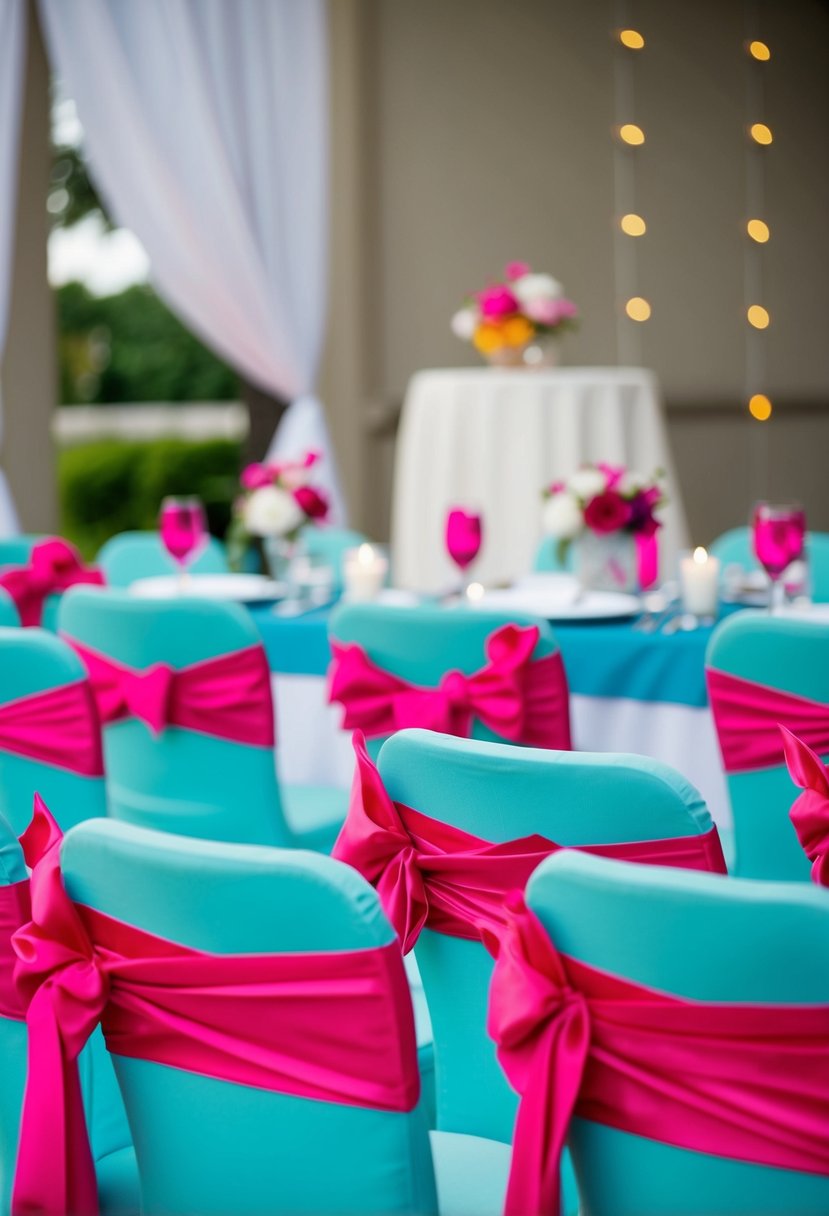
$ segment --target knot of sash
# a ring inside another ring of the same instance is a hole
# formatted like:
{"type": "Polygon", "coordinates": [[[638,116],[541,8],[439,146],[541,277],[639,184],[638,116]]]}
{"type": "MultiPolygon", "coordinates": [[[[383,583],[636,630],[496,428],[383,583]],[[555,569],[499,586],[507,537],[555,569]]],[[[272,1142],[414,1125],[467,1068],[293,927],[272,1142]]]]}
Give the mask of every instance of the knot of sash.
{"type": "Polygon", "coordinates": [[[49,595],[61,592],[76,584],[102,585],[105,579],[99,570],[85,566],[77,550],[67,542],[57,537],[36,543],[32,548],[27,565],[10,569],[0,573],[0,584],[15,602],[23,626],[40,625],[44,601],[49,595]]]}
{"type": "Polygon", "coordinates": [[[198,731],[250,745],[269,747],[274,746],[275,730],[269,668],[263,647],[255,645],[176,669],[165,663],[156,663],[144,669],[132,668],[67,637],[86,667],[101,721],[104,725],[129,717],[141,719],[156,736],[170,726],[198,731]]]}
{"type": "Polygon", "coordinates": [[[358,644],[332,641],[333,660],[329,677],[329,701],[343,704],[343,729],[360,730],[371,738],[409,727],[418,727],[463,737],[468,736],[475,718],[495,733],[516,743],[570,749],[570,738],[566,679],[559,652],[534,661],[532,657],[540,634],[537,626],[525,627],[509,624],[493,632],[485,643],[486,665],[469,675],[453,669],[444,675],[436,689],[415,685],[375,665],[358,644]]]}
{"type": "Polygon", "coordinates": [[[829,773],[818,755],[805,743],[785,727],[780,725],[787,767],[794,783],[803,790],[792,805],[789,814],[802,848],[812,863],[811,877],[815,883],[829,887],[829,773]]]}

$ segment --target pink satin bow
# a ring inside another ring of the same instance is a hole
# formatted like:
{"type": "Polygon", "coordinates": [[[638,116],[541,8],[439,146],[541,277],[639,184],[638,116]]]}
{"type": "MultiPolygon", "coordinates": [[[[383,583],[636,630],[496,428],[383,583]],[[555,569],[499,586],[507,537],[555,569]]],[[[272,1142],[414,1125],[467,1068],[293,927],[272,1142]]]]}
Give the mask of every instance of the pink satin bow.
{"type": "Polygon", "coordinates": [[[474,718],[503,738],[533,746],[569,750],[571,746],[566,678],[560,652],[532,661],[539,634],[537,626],[505,625],[492,633],[485,644],[487,664],[470,676],[454,670],[445,674],[437,688],[419,687],[376,666],[359,645],[332,640],[333,660],[329,675],[329,701],[344,705],[343,729],[360,729],[369,737],[383,736],[406,727],[420,727],[467,738],[474,718]]]}
{"type": "Polygon", "coordinates": [[[7,702],[0,706],[0,751],[18,755],[86,776],[99,777],[104,775],[100,732],[94,700],[88,681],[84,680],[52,688],[7,702]]]}
{"type": "Polygon", "coordinates": [[[269,667],[263,646],[255,645],[177,669],[159,662],[145,669],[131,668],[66,636],[66,640],[74,649],[86,667],[103,725],[130,717],[141,719],[156,735],[171,725],[254,746],[274,747],[275,731],[269,667]]]}
{"type": "Polygon", "coordinates": [[[100,570],[84,566],[78,551],[67,542],[57,537],[36,543],[32,548],[28,565],[7,570],[0,574],[0,584],[14,601],[23,626],[36,626],[41,624],[44,601],[49,595],[62,592],[77,584],[102,585],[105,580],[100,570]]]}
{"type": "Polygon", "coordinates": [[[829,705],[779,689],[754,682],[717,669],[707,669],[706,676],[710,704],[716,727],[725,770],[729,773],[743,772],[782,765],[784,757],[778,724],[784,723],[820,751],[829,751],[829,705]]]}
{"type": "Polygon", "coordinates": [[[488,1029],[507,1077],[520,1096],[504,1216],[560,1216],[560,1156],[573,1115],[636,1135],[710,1155],[829,1176],[826,1094],[829,1090],[829,1006],[708,1003],[684,999],[641,986],[560,954],[535,916],[516,893],[505,908],[505,925],[498,936],[486,935],[486,943],[496,958],[490,993],[488,1029]]]}
{"type": "MultiPolygon", "coordinates": [[[[484,930],[496,930],[502,921],[504,897],[512,890],[523,889],[538,863],[564,846],[537,834],[495,844],[393,801],[384,787],[381,775],[368,754],[362,734],[356,731],[353,740],[356,764],[348,815],[331,854],[359,871],[375,887],[406,953],[414,946],[424,926],[444,934],[479,941],[484,930]]],[[[726,868],[715,826],[709,832],[696,836],[570,847],[613,858],[726,873],[726,868]]]]}
{"type": "Polygon", "coordinates": [[[791,731],[780,725],[786,761],[793,782],[804,791],[794,802],[789,813],[801,846],[812,863],[811,877],[815,883],[829,887],[829,773],[817,754],[791,731]]]}

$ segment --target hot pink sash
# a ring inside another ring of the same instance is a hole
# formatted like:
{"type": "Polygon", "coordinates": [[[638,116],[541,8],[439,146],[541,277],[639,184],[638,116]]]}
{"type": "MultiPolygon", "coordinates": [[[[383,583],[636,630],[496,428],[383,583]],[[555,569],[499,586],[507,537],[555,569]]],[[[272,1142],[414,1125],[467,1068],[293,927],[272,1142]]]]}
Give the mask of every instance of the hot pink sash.
{"type": "Polygon", "coordinates": [[[635,984],[558,953],[539,921],[515,894],[511,899],[499,938],[486,940],[495,957],[487,1025],[508,1080],[521,1095],[504,1216],[559,1216],[559,1159],[573,1115],[676,1147],[766,1166],[829,1175],[829,1132],[827,1128],[827,1094],[829,1090],[829,1007],[714,1003],[688,1000],[635,984]]]}
{"type": "Polygon", "coordinates": [[[532,655],[540,635],[537,626],[506,625],[493,632],[486,641],[487,664],[472,675],[450,670],[436,688],[417,686],[376,666],[359,645],[331,640],[333,659],[329,674],[329,700],[344,706],[343,729],[359,729],[369,737],[383,736],[407,727],[420,727],[467,738],[475,718],[495,733],[511,741],[537,747],[567,750],[571,748],[567,681],[560,652],[532,661],[532,655]]]}
{"type": "Polygon", "coordinates": [[[95,702],[88,682],[84,679],[74,683],[52,688],[7,702],[0,706],[0,751],[14,754],[85,776],[98,777],[103,775],[102,749],[95,702]]]}
{"type": "Polygon", "coordinates": [[[726,773],[736,773],[780,765],[784,762],[782,742],[777,724],[784,723],[819,751],[829,753],[829,706],[797,695],[741,678],[719,670],[709,668],[706,672],[709,700],[716,727],[726,773]]]}
{"type": "Polygon", "coordinates": [[[813,863],[811,874],[812,880],[817,884],[829,887],[829,773],[817,754],[785,727],[781,726],[786,762],[793,782],[805,791],[794,801],[789,813],[800,843],[807,856],[813,863]]]}
{"type": "Polygon", "coordinates": [[[99,570],[85,566],[77,550],[67,542],[58,538],[51,538],[37,543],[31,548],[28,565],[9,569],[0,574],[0,584],[14,601],[23,626],[38,626],[41,622],[44,601],[49,595],[61,592],[77,584],[103,585],[105,579],[99,570]]]}
{"type": "Polygon", "coordinates": [[[325,1101],[391,1111],[412,1111],[420,1093],[410,995],[397,942],[375,949],[294,954],[222,956],[200,952],[154,936],[91,909],[73,905],[64,892],[59,867],[60,831],[39,799],[34,821],[21,842],[31,864],[32,920],[14,935],[17,986],[28,1004],[29,1064],[12,1211],[84,1216],[97,1210],[95,1174],[86,1134],[76,1056],[100,1019],[109,1049],[119,1055],[148,1060],[238,1084],[325,1101]]]}
{"type": "Polygon", "coordinates": [[[13,980],[13,971],[16,959],[11,940],[13,933],[30,920],[31,914],[30,889],[29,878],[0,887],[0,1017],[21,1021],[25,1019],[25,1005],[22,1001],[13,980]]]}
{"type": "MultiPolygon", "coordinates": [[[[363,737],[357,731],[354,738],[356,766],[348,815],[331,855],[357,869],[377,890],[385,911],[397,932],[405,953],[413,947],[424,926],[441,933],[470,940],[480,940],[483,930],[496,930],[502,924],[504,897],[512,890],[523,889],[532,872],[544,858],[564,847],[537,834],[497,845],[431,818],[390,799],[378,770],[367,753],[363,737]]],[[[578,850],[618,859],[727,873],[717,830],[713,827],[703,835],[624,843],[578,846],[578,850]]]]}
{"type": "Polygon", "coordinates": [[[161,662],[144,669],[131,668],[70,638],[65,637],[86,666],[102,724],[130,717],[141,719],[157,735],[168,726],[175,726],[254,746],[273,747],[275,738],[274,718],[269,669],[264,647],[256,645],[177,669],[161,662]]]}

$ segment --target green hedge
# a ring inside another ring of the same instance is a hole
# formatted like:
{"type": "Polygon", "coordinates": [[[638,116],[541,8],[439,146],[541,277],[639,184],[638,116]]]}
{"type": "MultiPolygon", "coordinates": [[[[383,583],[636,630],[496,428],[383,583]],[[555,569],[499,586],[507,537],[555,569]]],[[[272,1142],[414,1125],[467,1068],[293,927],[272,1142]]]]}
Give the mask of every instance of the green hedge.
{"type": "Polygon", "coordinates": [[[107,538],[126,529],[155,529],[160,501],[166,494],[196,495],[204,501],[212,534],[222,537],[229,523],[231,504],[238,485],[241,451],[239,443],[223,440],[191,442],[174,438],[145,442],[106,440],[65,448],[59,455],[58,464],[61,534],[77,545],[86,557],[91,559],[107,538]]]}

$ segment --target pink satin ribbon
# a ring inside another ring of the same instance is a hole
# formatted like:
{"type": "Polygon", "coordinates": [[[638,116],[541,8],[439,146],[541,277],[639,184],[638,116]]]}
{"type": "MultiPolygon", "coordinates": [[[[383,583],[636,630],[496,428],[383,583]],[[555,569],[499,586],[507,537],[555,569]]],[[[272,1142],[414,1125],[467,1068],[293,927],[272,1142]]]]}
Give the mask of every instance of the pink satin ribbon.
{"type": "Polygon", "coordinates": [[[532,655],[540,635],[537,626],[506,625],[491,633],[485,644],[487,664],[472,675],[450,670],[435,689],[415,685],[376,666],[359,645],[332,640],[333,661],[329,672],[329,702],[339,702],[344,706],[343,729],[359,729],[369,737],[383,736],[407,727],[420,727],[467,738],[474,718],[503,738],[530,746],[567,750],[571,748],[567,681],[560,652],[532,661],[532,655]]]}
{"type": "Polygon", "coordinates": [[[170,725],[260,747],[273,747],[275,739],[274,717],[269,668],[264,648],[256,645],[177,669],[159,662],[143,670],[132,668],[86,646],[69,636],[64,639],[72,646],[86,667],[103,725],[130,717],[141,719],[156,735],[170,725]]]}
{"type": "Polygon", "coordinates": [[[248,1086],[325,1101],[391,1111],[410,1111],[420,1097],[415,1035],[410,996],[398,944],[373,949],[295,954],[226,956],[203,953],[154,936],[88,908],[74,905],[64,892],[59,867],[60,832],[42,802],[36,798],[35,819],[21,842],[31,865],[32,920],[13,935],[17,961],[15,980],[28,1009],[29,1067],[13,1196],[13,1216],[35,1211],[54,1216],[87,1216],[97,1211],[95,1173],[85,1127],[77,1065],[77,1055],[100,1019],[110,1051],[248,1086]]]}
{"type": "Polygon", "coordinates": [[[793,782],[804,791],[794,802],[789,813],[801,846],[812,863],[811,877],[815,883],[829,887],[829,773],[817,754],[806,744],[781,724],[786,762],[793,782]]]}
{"type": "Polygon", "coordinates": [[[561,1209],[559,1171],[561,1154],[572,1116],[689,1150],[769,1166],[829,1176],[829,1135],[827,1131],[827,1095],[829,1091],[829,1007],[716,1003],[688,1000],[639,985],[560,954],[539,922],[517,895],[511,898],[500,937],[486,940],[496,959],[490,993],[488,1029],[507,1077],[520,1096],[504,1216],[558,1216],[561,1209]]]}
{"type": "Polygon", "coordinates": [[[601,845],[562,846],[538,834],[496,844],[430,818],[390,798],[378,770],[367,753],[363,737],[357,731],[354,738],[356,768],[347,818],[331,854],[358,870],[377,890],[385,911],[397,932],[405,953],[414,946],[423,927],[468,940],[480,940],[484,930],[496,930],[502,923],[504,898],[511,890],[522,889],[541,860],[564,847],[623,860],[727,873],[716,827],[703,835],[601,845]]]}
{"type": "Polygon", "coordinates": [[[101,571],[84,565],[77,549],[59,537],[37,542],[32,548],[27,565],[6,570],[0,574],[0,584],[14,601],[23,626],[38,626],[41,622],[44,602],[49,595],[62,592],[77,584],[103,585],[105,580],[101,571]]]}
{"type": "Polygon", "coordinates": [[[104,773],[100,732],[94,698],[86,679],[52,688],[7,702],[0,706],[0,751],[17,755],[85,776],[100,777],[104,773]]]}
{"type": "Polygon", "coordinates": [[[829,752],[829,705],[738,677],[725,672],[709,668],[706,672],[709,700],[716,727],[725,769],[728,773],[742,772],[781,765],[784,761],[783,748],[778,724],[784,724],[821,752],[829,752]]]}
{"type": "Polygon", "coordinates": [[[25,1019],[25,1006],[13,981],[13,973],[16,957],[12,944],[12,934],[31,919],[30,887],[29,878],[21,881],[0,887],[0,1017],[21,1021],[25,1019]]]}
{"type": "Polygon", "coordinates": [[[650,534],[638,531],[635,535],[638,579],[640,588],[645,591],[657,582],[659,571],[659,545],[657,532],[650,534]]]}

